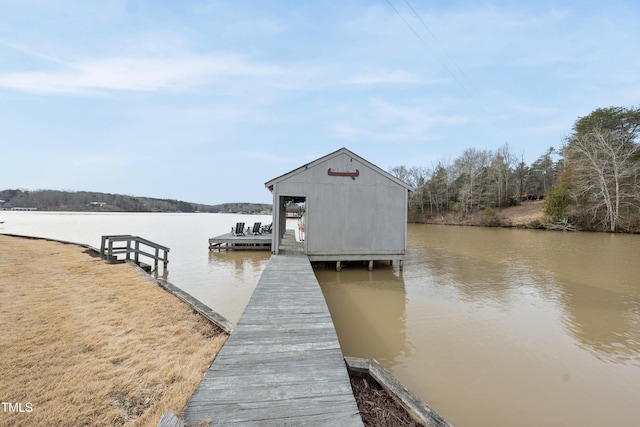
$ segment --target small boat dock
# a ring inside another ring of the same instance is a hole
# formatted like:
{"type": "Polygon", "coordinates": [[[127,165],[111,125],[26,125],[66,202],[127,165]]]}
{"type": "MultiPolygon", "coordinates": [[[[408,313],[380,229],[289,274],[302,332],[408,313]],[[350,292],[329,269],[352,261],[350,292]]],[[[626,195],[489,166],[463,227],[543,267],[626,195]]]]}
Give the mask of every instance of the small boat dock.
{"type": "Polygon", "coordinates": [[[257,234],[235,235],[231,233],[223,234],[209,239],[209,250],[245,250],[271,250],[272,234],[257,234]]]}
{"type": "Polygon", "coordinates": [[[287,247],[284,254],[271,257],[244,312],[230,336],[189,401],[183,418],[189,425],[196,426],[204,421],[216,425],[320,425],[363,426],[350,383],[348,373],[337,336],[327,305],[308,258],[293,240],[287,247]]]}

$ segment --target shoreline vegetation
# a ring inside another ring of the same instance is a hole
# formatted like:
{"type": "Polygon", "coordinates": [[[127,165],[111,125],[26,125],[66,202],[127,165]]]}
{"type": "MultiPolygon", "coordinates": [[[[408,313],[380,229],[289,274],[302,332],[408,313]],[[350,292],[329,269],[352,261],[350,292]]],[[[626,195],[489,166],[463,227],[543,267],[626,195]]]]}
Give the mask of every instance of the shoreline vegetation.
{"type": "Polygon", "coordinates": [[[409,197],[409,220],[415,222],[433,222],[492,226],[507,225],[501,223],[498,212],[527,202],[543,200],[544,220],[524,225],[530,228],[640,233],[640,118],[640,107],[609,107],[596,109],[588,115],[577,119],[570,134],[563,140],[560,148],[551,147],[529,166],[524,160],[524,153],[518,155],[506,144],[495,150],[468,148],[458,158],[451,160],[443,159],[430,167],[418,166],[407,167],[402,165],[391,168],[389,173],[415,188],[409,197]]]}

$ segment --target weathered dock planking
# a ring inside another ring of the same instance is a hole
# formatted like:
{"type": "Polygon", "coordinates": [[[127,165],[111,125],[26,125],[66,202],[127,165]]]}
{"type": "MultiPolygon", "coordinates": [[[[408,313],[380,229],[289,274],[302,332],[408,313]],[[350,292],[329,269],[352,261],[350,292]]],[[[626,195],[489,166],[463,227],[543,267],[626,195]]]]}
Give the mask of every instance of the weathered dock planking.
{"type": "Polygon", "coordinates": [[[227,250],[231,249],[238,250],[246,249],[253,250],[271,250],[272,236],[271,234],[258,234],[252,235],[252,234],[236,236],[229,233],[223,235],[217,236],[209,239],[209,250],[227,250]]]}
{"type": "Polygon", "coordinates": [[[338,339],[324,298],[307,256],[290,254],[271,257],[245,310],[231,335],[221,350],[187,405],[184,418],[188,425],[197,426],[202,420],[209,420],[212,425],[362,425],[338,339]]]}

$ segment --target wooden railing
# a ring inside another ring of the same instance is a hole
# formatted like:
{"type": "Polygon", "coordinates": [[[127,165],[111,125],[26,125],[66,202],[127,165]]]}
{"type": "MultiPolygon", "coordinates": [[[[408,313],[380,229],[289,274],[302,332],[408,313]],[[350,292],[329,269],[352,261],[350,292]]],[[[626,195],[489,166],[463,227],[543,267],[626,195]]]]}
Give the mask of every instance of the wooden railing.
{"type": "Polygon", "coordinates": [[[163,262],[164,273],[167,273],[168,256],[169,248],[137,236],[129,235],[107,235],[102,236],[100,254],[102,258],[114,263],[117,262],[123,262],[131,258],[131,254],[134,254],[134,262],[140,266],[139,256],[142,255],[152,259],[154,262],[154,268],[157,272],[159,260],[163,262]],[[126,254],[125,259],[119,259],[118,254],[126,254]],[[120,243],[126,243],[126,245],[113,246],[120,243]],[[154,251],[149,253],[147,247],[154,251]],[[144,250],[141,249],[141,245],[144,245],[144,250]]]}

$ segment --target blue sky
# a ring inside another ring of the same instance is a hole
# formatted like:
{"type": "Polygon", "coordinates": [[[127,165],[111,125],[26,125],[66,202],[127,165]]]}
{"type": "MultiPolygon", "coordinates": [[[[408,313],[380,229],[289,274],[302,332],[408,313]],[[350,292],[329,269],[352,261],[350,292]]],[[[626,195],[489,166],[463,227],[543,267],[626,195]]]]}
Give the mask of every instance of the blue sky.
{"type": "Polygon", "coordinates": [[[577,118],[603,106],[639,106],[640,93],[640,5],[634,1],[426,1],[422,0],[250,1],[0,0],[0,188],[84,190],[176,199],[209,204],[238,201],[271,202],[264,182],[344,146],[384,169],[399,165],[431,167],[439,161],[451,162],[469,147],[494,150],[506,144],[529,164],[551,147],[559,147],[577,118]]]}

